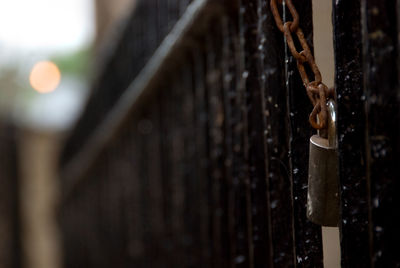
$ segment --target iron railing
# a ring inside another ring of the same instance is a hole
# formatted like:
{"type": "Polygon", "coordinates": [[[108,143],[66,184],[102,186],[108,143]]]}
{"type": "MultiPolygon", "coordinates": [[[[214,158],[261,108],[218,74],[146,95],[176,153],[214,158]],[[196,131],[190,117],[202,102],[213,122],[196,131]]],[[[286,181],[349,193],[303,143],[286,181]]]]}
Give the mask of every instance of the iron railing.
{"type": "MultiPolygon", "coordinates": [[[[308,124],[308,116],[311,109],[293,59],[276,27],[267,0],[217,1],[198,0],[188,1],[169,0],[143,1],[139,4],[96,83],[86,109],[66,144],[61,163],[63,194],[60,218],[63,231],[66,267],[322,267],[321,228],[306,219],[308,144],[312,131],[308,124]]],[[[399,201],[395,191],[399,189],[396,157],[399,150],[398,19],[399,5],[393,1],[334,1],[334,25],[336,68],[336,85],[339,114],[338,125],[340,169],[342,267],[395,267],[400,264],[400,258],[395,249],[400,234],[395,216],[399,201]]],[[[311,0],[301,0],[294,3],[302,19],[301,25],[308,42],[312,44],[311,0]]]]}

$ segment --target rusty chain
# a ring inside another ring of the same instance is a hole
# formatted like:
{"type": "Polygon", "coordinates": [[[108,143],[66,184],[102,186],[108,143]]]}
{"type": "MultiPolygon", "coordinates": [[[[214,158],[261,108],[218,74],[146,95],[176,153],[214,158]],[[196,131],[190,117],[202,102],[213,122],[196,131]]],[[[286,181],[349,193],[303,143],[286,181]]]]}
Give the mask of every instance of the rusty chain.
{"type": "Polygon", "coordinates": [[[297,65],[303,84],[306,89],[309,98],[314,107],[310,115],[309,120],[312,127],[316,129],[324,129],[327,125],[327,102],[330,98],[334,98],[334,89],[329,89],[326,85],[322,83],[322,79],[321,74],[305,38],[302,30],[299,26],[299,15],[291,0],[285,0],[285,3],[292,15],[293,21],[283,22],[278,9],[277,2],[282,3],[282,0],[271,0],[270,3],[271,10],[278,28],[284,35],[288,46],[293,56],[297,61],[297,65]],[[314,81],[310,81],[304,65],[306,62],[314,74],[314,81]],[[303,50],[298,52],[294,43],[292,33],[295,33],[303,50]]]}

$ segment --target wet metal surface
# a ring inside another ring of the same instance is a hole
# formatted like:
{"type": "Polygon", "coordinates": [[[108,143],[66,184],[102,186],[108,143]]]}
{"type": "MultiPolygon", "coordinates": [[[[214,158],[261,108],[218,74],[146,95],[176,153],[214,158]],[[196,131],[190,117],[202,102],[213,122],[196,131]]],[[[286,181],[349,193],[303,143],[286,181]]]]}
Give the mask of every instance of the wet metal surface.
{"type": "Polygon", "coordinates": [[[399,255],[395,253],[400,234],[396,226],[400,226],[395,213],[400,204],[397,192],[400,188],[398,181],[399,176],[398,165],[399,141],[399,66],[398,15],[399,9],[397,1],[336,1],[334,5],[334,18],[336,70],[336,84],[338,96],[339,119],[338,123],[339,139],[342,215],[341,230],[342,267],[396,267],[400,264],[399,255]]]}
{"type": "MultiPolygon", "coordinates": [[[[65,267],[322,267],[321,228],[306,218],[309,140],[313,133],[308,121],[312,108],[297,70],[296,61],[285,44],[281,32],[277,29],[267,1],[256,0],[214,1],[194,0],[186,11],[187,1],[142,1],[118,43],[118,47],[95,84],[93,94],[81,119],[67,143],[61,165],[64,194],[60,214],[65,250],[65,267]],[[149,61],[147,61],[170,29],[174,29],[149,61]],[[157,27],[148,23],[157,20],[157,27]]],[[[378,19],[379,29],[362,28],[359,10],[370,10],[363,15],[363,23],[370,23],[377,12],[371,4],[336,0],[334,7],[336,62],[336,81],[339,111],[338,129],[339,133],[342,267],[370,267],[373,261],[377,267],[399,264],[390,236],[398,233],[390,220],[398,203],[393,194],[397,186],[395,161],[399,146],[398,138],[399,104],[397,68],[385,69],[383,62],[391,62],[390,66],[397,66],[396,22],[389,25],[378,19]],[[394,120],[381,122],[381,116],[394,120]],[[361,46],[364,35],[366,47],[361,46]]],[[[294,3],[301,19],[300,24],[312,51],[311,0],[302,0],[294,3]]],[[[387,13],[392,22],[395,12],[377,4],[379,10],[387,13]]]]}

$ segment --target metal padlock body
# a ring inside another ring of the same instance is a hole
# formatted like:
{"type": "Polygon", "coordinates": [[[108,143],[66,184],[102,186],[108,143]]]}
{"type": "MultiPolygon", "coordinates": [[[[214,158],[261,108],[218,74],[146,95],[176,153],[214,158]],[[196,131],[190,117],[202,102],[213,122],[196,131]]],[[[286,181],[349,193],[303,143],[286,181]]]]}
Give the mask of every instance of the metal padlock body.
{"type": "MultiPolygon", "coordinates": [[[[324,226],[329,226],[333,227],[338,226],[339,218],[339,205],[338,182],[338,164],[336,140],[336,133],[335,122],[336,118],[335,114],[335,107],[334,103],[327,106],[330,107],[328,123],[332,129],[333,127],[335,136],[327,138],[323,138],[318,135],[313,135],[310,139],[310,149],[308,184],[307,207],[307,215],[308,219],[317,224],[324,226]]],[[[333,130],[328,130],[328,132],[333,130]]]]}

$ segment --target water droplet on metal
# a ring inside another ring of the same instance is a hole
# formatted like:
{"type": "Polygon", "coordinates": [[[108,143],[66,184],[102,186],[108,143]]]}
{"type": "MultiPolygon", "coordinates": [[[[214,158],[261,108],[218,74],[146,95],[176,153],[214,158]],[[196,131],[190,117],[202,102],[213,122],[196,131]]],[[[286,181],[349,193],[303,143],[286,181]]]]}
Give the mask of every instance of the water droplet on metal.
{"type": "Polygon", "coordinates": [[[297,256],[297,262],[300,263],[303,261],[301,257],[299,256],[297,256]]]}
{"type": "Polygon", "coordinates": [[[245,260],[246,259],[245,256],[241,255],[240,255],[236,257],[235,257],[234,261],[236,262],[234,263],[240,264],[238,263],[243,263],[245,260]]]}
{"type": "Polygon", "coordinates": [[[375,207],[379,207],[379,198],[374,198],[373,202],[374,206],[375,207]]]}

